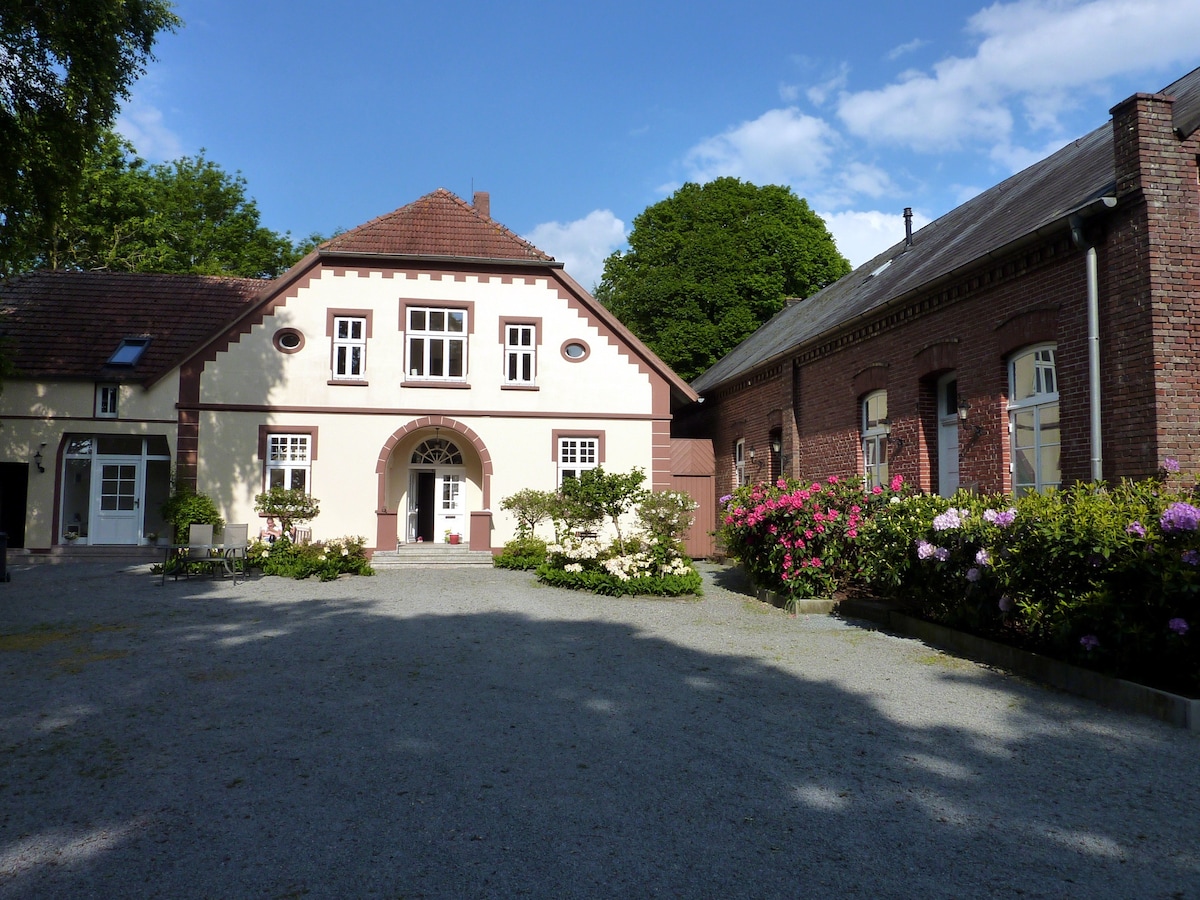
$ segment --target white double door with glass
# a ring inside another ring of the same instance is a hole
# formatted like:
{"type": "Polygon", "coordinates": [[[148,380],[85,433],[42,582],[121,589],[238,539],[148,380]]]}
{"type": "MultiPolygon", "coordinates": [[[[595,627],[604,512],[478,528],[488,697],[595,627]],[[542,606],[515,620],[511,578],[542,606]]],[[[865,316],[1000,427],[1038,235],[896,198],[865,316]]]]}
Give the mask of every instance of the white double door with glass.
{"type": "Polygon", "coordinates": [[[445,543],[447,534],[463,536],[466,532],[465,490],[466,482],[464,469],[460,467],[440,467],[416,469],[410,471],[408,498],[408,541],[445,543]]]}
{"type": "Polygon", "coordinates": [[[136,544],[141,536],[142,512],[142,496],[144,492],[143,461],[142,457],[120,457],[107,456],[96,459],[97,477],[92,477],[91,518],[92,525],[90,544],[136,544]]]}

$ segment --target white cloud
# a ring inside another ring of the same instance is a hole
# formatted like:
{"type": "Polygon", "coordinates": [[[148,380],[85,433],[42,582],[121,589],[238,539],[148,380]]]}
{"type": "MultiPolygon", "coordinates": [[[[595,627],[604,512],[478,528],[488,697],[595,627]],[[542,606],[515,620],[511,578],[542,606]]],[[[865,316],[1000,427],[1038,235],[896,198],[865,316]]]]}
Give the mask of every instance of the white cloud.
{"type": "Polygon", "coordinates": [[[153,162],[172,160],[184,156],[183,143],[179,136],[166,125],[162,111],[144,100],[139,99],[136,94],[123,106],[115,124],[115,130],[133,144],[138,155],[153,162]]]}
{"type": "Polygon", "coordinates": [[[887,55],[887,60],[894,60],[902,56],[915,51],[926,45],[928,41],[921,39],[915,39],[898,46],[892,49],[887,55]]]}
{"type": "Polygon", "coordinates": [[[810,102],[816,106],[821,106],[832,95],[844,89],[847,83],[850,69],[848,64],[843,63],[838,72],[821,82],[812,86],[807,90],[806,95],[810,102]]]}
{"type": "Polygon", "coordinates": [[[537,225],[524,238],[562,262],[566,272],[587,289],[592,290],[602,277],[604,260],[626,242],[625,224],[609,210],[595,210],[582,219],[566,223],[550,222],[537,225]]]}
{"type": "MultiPolygon", "coordinates": [[[[867,262],[888,248],[904,240],[905,226],[903,215],[891,214],[875,211],[845,211],[820,214],[833,236],[839,250],[855,268],[867,262]]],[[[930,222],[930,218],[914,211],[913,222],[914,232],[930,222]]]]}
{"type": "Polygon", "coordinates": [[[919,150],[953,149],[972,139],[1003,143],[1010,139],[1014,125],[1014,106],[1023,107],[1028,126],[1051,131],[1071,101],[1071,90],[1087,89],[1099,80],[1131,72],[1168,69],[1182,61],[1195,61],[1200,43],[1200,2],[1193,0],[1020,0],[994,4],[971,16],[966,30],[979,40],[974,56],[948,58],[935,65],[931,73],[912,73],[881,89],[842,94],[837,108],[841,120],[852,134],[874,140],[901,142],[919,150]]]}
{"type": "Polygon", "coordinates": [[[744,122],[717,136],[704,139],[687,153],[684,161],[691,180],[706,182],[721,176],[733,176],[759,184],[785,184],[814,177],[827,169],[838,136],[825,120],[803,114],[793,107],[768,111],[755,120],[744,122]]]}

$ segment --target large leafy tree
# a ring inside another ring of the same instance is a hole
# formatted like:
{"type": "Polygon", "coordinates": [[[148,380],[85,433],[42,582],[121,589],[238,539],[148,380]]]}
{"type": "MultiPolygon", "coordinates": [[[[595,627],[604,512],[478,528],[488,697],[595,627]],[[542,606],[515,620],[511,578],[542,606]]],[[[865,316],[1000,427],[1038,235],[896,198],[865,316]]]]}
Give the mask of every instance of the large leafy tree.
{"type": "Polygon", "coordinates": [[[56,225],[65,199],[77,188],[85,162],[102,132],[112,124],[122,99],[127,98],[130,85],[143,72],[159,32],[174,30],[180,23],[167,0],[0,0],[0,275],[22,268],[42,249],[56,225]]]}
{"type": "Polygon", "coordinates": [[[257,204],[246,195],[246,181],[239,173],[232,176],[201,154],[151,166],[134,154],[132,146],[108,131],[84,165],[79,188],[65,201],[42,250],[30,264],[39,267],[230,275],[269,277],[281,273],[321,238],[315,235],[295,247],[288,235],[281,235],[261,225],[257,204]]]}
{"type": "Polygon", "coordinates": [[[759,186],[726,176],[703,185],[688,182],[670,197],[651,206],[634,219],[628,251],[614,253],[607,260],[596,296],[685,380],[695,378],[781,309],[787,297],[805,298],[850,272],[849,263],[841,256],[823,221],[788,186],[759,186]]]}

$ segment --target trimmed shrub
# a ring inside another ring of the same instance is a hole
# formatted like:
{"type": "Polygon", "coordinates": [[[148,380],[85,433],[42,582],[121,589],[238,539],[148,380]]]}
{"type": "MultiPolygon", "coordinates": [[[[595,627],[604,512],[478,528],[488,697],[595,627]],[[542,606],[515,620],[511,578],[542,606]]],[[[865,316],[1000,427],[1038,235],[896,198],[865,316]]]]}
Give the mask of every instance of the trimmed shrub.
{"type": "Polygon", "coordinates": [[[302,579],[315,575],[322,581],[335,580],[340,574],[373,575],[375,571],[369,566],[364,549],[366,541],[365,537],[347,537],[310,544],[294,544],[286,536],[270,544],[260,541],[253,542],[248,549],[248,564],[260,570],[263,574],[302,579]]]}

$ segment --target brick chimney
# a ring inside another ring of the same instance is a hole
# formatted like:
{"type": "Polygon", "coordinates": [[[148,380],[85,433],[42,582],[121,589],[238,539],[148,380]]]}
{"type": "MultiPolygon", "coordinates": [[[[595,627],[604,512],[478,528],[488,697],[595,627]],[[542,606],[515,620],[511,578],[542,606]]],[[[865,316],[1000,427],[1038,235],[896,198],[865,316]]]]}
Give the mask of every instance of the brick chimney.
{"type": "Polygon", "coordinates": [[[476,190],[473,197],[473,207],[483,216],[490,219],[490,193],[476,190]]]}

